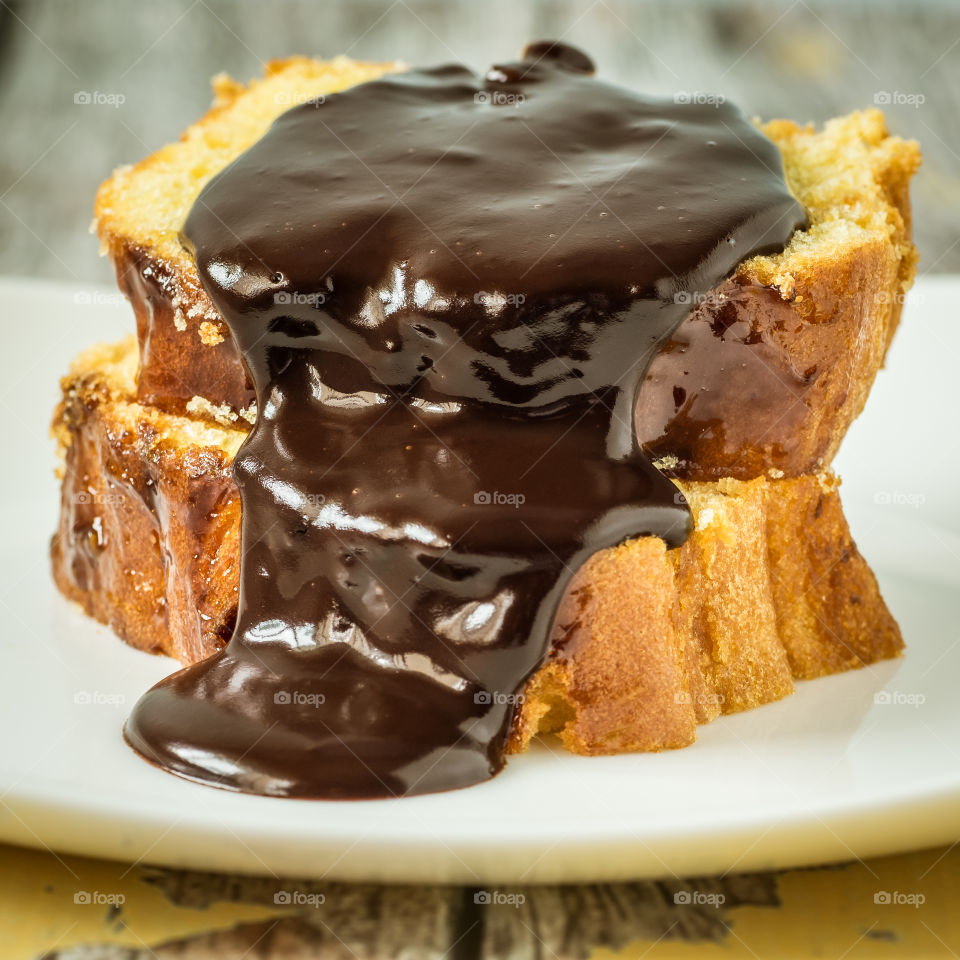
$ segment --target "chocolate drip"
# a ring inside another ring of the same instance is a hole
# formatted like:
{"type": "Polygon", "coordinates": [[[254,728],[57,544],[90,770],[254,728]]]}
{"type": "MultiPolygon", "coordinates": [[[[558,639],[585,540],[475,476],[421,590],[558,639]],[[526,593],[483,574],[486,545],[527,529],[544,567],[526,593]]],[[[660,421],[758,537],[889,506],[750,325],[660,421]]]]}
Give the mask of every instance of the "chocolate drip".
{"type": "Polygon", "coordinates": [[[127,741],[146,758],[179,775],[226,788],[273,795],[326,798],[395,796],[454,788],[485,780],[500,770],[524,683],[545,660],[554,610],[571,575],[591,553],[633,537],[654,534],[677,546],[689,532],[690,514],[674,488],[639,452],[633,425],[636,394],[651,356],[703,294],[749,255],[779,249],[805,217],[784,184],[777,150],[731,106],[653,100],[590,78],[594,67],[583,53],[560,44],[540,43],[480,78],[456,65],[391,76],[291,110],[259,142],[205,186],[185,226],[205,288],[231,328],[257,393],[259,418],[233,466],[243,505],[241,592],[236,632],[225,650],[164,680],[141,698],[126,726],[127,741]]]}

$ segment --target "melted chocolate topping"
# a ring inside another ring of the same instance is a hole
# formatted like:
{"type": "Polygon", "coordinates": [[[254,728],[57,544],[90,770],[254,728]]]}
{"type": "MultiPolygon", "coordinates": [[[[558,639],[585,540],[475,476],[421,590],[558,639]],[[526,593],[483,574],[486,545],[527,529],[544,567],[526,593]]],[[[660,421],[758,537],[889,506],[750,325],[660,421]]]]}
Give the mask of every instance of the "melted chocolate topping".
{"type": "Polygon", "coordinates": [[[391,75],[288,111],[264,137],[204,187],[185,224],[204,287],[229,325],[255,385],[260,417],[233,465],[243,504],[241,591],[236,632],[223,651],[164,680],[141,698],[126,726],[127,739],[144,757],[181,776],[230,789],[280,796],[327,798],[383,797],[449,789],[485,780],[500,770],[524,684],[545,660],[555,608],[573,572],[594,552],[634,536],[653,535],[678,546],[690,530],[690,513],[675,489],[638,451],[632,414],[648,360],[696,302],[748,255],[780,249],[805,216],[784,183],[778,151],[733,106],[655,100],[590,78],[594,67],[584,53],[546,42],[479,78],[461,65],[391,75]]]}

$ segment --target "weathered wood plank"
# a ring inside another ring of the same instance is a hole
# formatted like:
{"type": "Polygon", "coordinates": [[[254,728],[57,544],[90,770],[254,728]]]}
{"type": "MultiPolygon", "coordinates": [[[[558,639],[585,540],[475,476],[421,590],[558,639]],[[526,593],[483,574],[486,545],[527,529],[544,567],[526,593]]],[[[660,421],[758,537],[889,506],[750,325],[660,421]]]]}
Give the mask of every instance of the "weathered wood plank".
{"type": "Polygon", "coordinates": [[[478,956],[514,960],[543,956],[563,960],[585,960],[596,948],[618,949],[633,941],[682,940],[688,942],[722,942],[728,934],[727,911],[745,905],[776,908],[779,904],[776,875],[733,875],[728,877],[573,886],[508,887],[485,889],[436,886],[388,886],[245,877],[156,869],[144,877],[176,905],[201,910],[222,901],[261,905],[289,904],[290,914],[275,920],[244,924],[231,929],[172,941],[143,950],[124,950],[97,944],[54,953],[48,960],[157,960],[259,957],[267,960],[315,957],[362,960],[399,956],[429,960],[478,956]]]}

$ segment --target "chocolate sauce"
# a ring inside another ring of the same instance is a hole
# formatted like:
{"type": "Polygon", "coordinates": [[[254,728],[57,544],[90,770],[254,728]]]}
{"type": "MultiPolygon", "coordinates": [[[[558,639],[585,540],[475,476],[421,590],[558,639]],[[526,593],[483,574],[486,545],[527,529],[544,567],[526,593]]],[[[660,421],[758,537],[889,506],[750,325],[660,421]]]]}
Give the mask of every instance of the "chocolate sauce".
{"type": "Polygon", "coordinates": [[[639,453],[633,408],[649,359],[702,295],[749,255],[780,249],[805,216],[784,183],[777,149],[729,104],[676,104],[593,80],[589,58],[570,47],[544,42],[479,78],[461,65],[396,74],[302,106],[281,115],[266,136],[206,185],[184,226],[205,289],[230,327],[255,387],[260,417],[233,464],[243,506],[241,591],[236,630],[225,650],[166,679],[141,698],[126,726],[127,739],[144,757],[183,777],[234,790],[289,797],[352,798],[406,795],[470,785],[499,772],[525,682],[545,661],[554,610],[572,573],[595,551],[646,534],[678,546],[690,530],[690,513],[673,486],[639,453]]]}

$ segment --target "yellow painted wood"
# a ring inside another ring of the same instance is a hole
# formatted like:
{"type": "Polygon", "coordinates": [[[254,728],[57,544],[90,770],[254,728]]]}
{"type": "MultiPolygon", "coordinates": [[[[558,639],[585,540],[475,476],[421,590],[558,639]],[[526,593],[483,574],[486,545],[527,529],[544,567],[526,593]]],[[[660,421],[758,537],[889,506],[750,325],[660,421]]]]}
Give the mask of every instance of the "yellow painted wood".
{"type": "Polygon", "coordinates": [[[903,957],[921,960],[960,957],[960,845],[955,847],[924,851],[830,868],[789,871],[779,876],[779,891],[782,904],[779,908],[739,907],[728,911],[729,936],[720,944],[691,944],[663,939],[659,943],[637,942],[618,952],[596,951],[591,960],[685,960],[738,960],[752,958],[784,960],[819,957],[829,960],[887,960],[903,957]]]}
{"type": "MultiPolygon", "coordinates": [[[[596,949],[590,960],[684,960],[724,960],[819,957],[835,960],[878,960],[905,957],[924,959],[960,957],[960,845],[841,866],[789,871],[775,876],[780,906],[703,906],[721,910],[729,931],[719,942],[693,943],[665,936],[658,941],[640,939],[617,951],[596,949]]],[[[218,902],[202,909],[174,906],[157,887],[145,881],[145,868],[0,845],[0,960],[33,960],[46,952],[84,944],[148,947],[291,914],[284,907],[218,902]],[[112,909],[111,901],[123,897],[122,909],[112,909]]],[[[664,928],[669,930],[675,905],[664,902],[664,928]]],[[[311,956],[303,947],[283,956],[311,956]]],[[[204,958],[209,954],[200,946],[189,955],[204,958]]],[[[696,899],[695,881],[685,892],[696,899]]],[[[390,932],[381,930],[381,943],[390,940],[390,932]]],[[[377,899],[360,900],[372,908],[377,899]]]]}
{"type": "Polygon", "coordinates": [[[0,844],[0,959],[5,960],[33,960],[45,952],[84,943],[102,943],[139,947],[198,933],[229,928],[239,922],[258,920],[277,915],[279,911],[266,907],[221,902],[203,910],[180,909],[166,900],[161,892],[143,881],[142,867],[57,854],[0,844]],[[124,897],[121,912],[111,911],[110,898],[124,897]],[[90,903],[75,902],[86,893],[90,903]]]}

